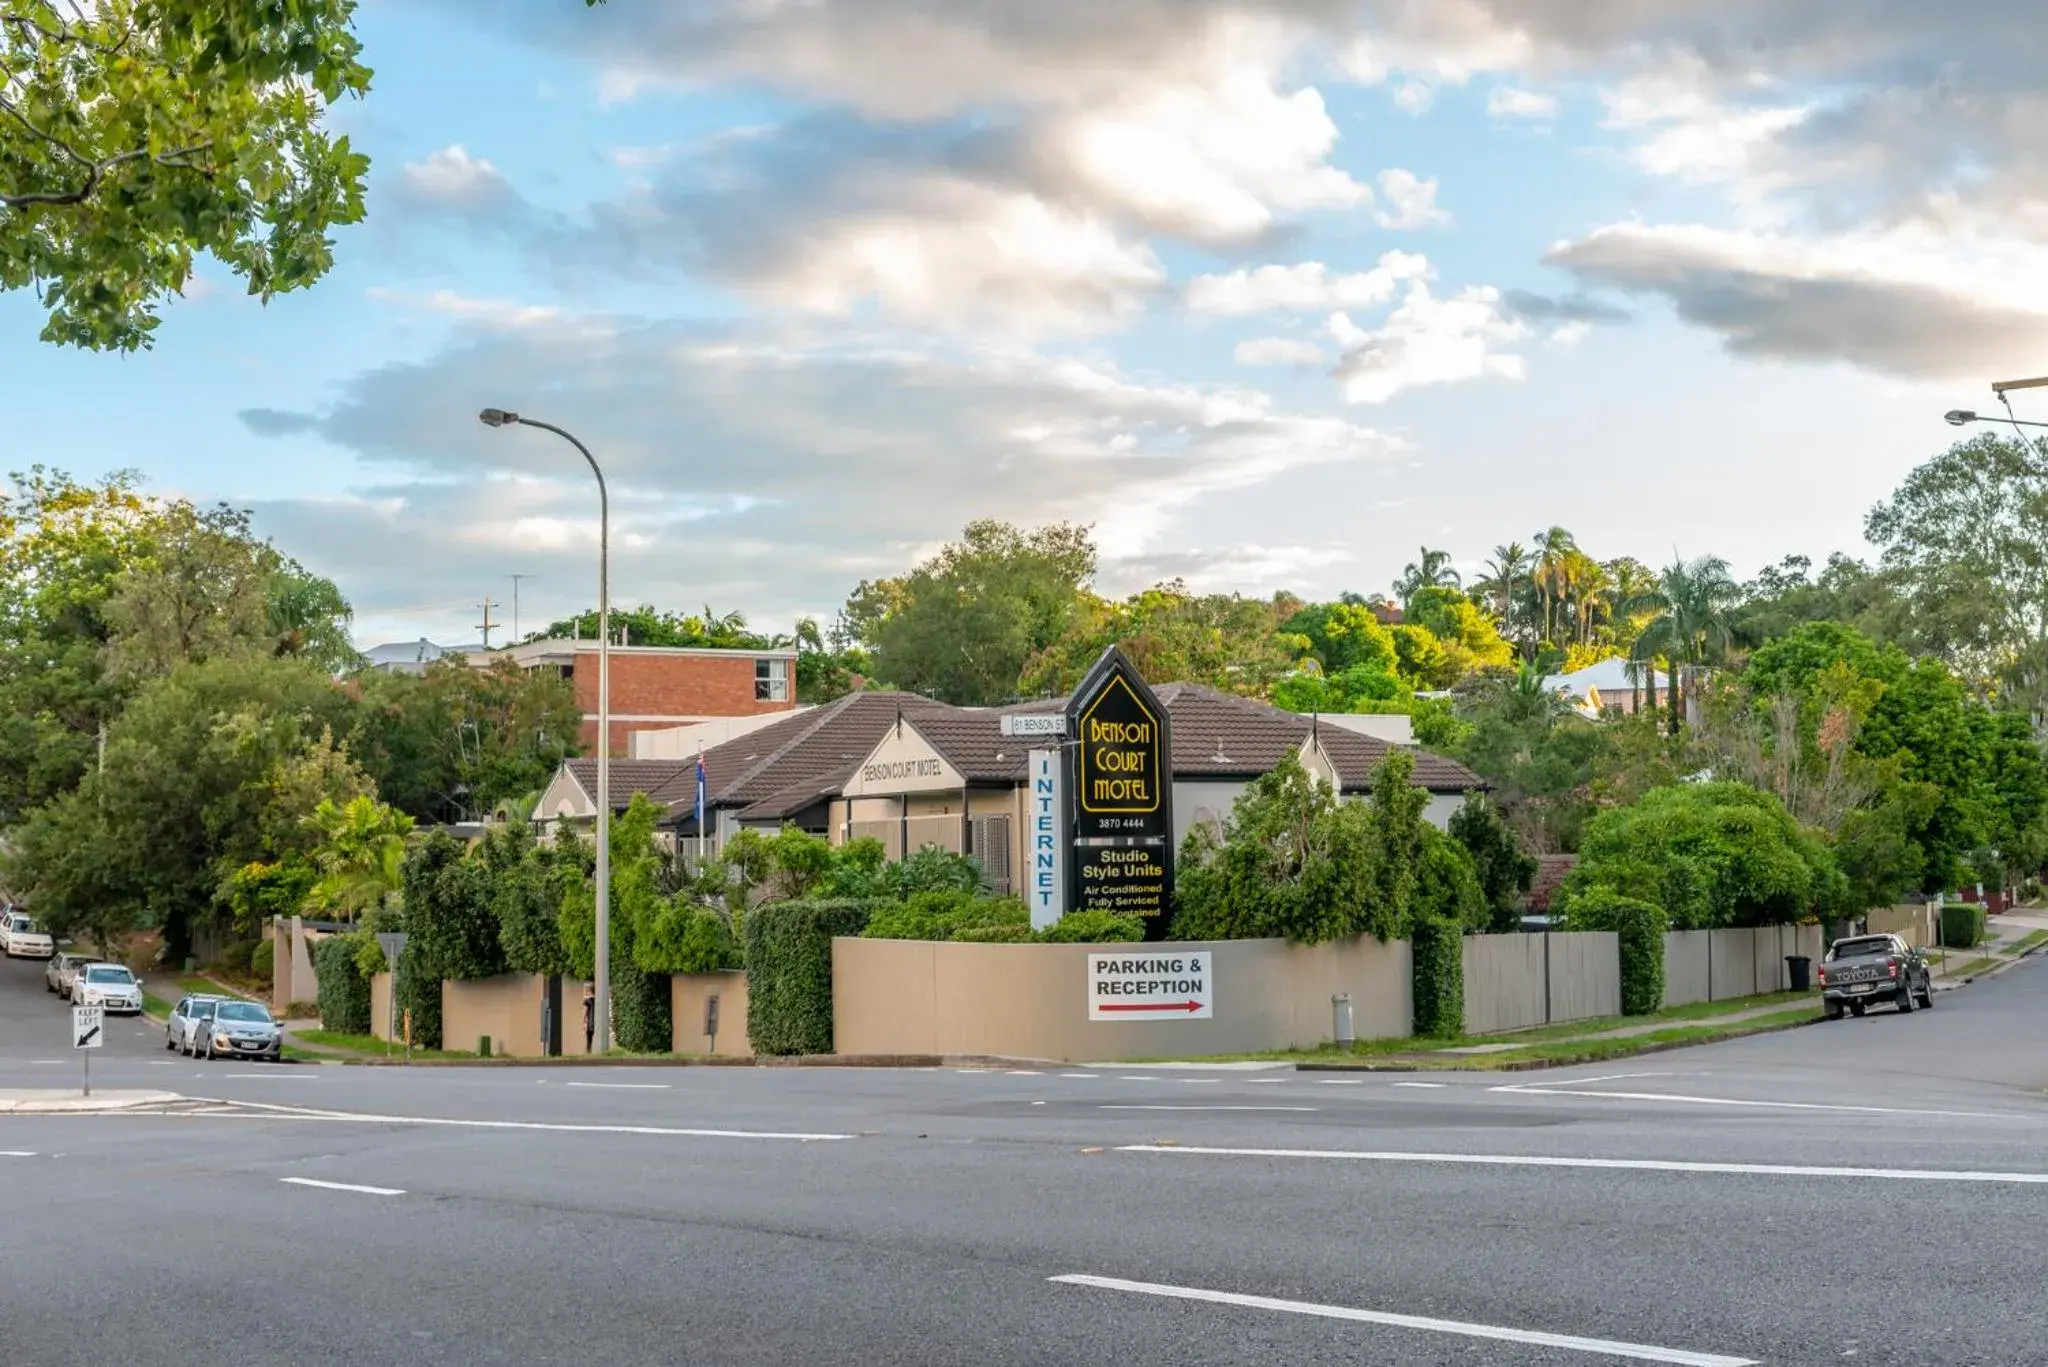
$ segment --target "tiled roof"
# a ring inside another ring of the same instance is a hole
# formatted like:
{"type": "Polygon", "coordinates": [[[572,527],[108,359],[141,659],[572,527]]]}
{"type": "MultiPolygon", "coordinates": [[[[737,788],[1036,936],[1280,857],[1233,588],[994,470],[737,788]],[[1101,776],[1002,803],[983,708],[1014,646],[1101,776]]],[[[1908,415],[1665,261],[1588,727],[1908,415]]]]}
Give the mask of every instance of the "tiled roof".
{"type": "Polygon", "coordinates": [[[1002,736],[999,712],[961,709],[909,718],[914,728],[970,782],[1020,782],[1025,778],[1028,753],[1033,746],[1029,738],[1002,736]]]}
{"type": "MultiPolygon", "coordinates": [[[[890,691],[856,692],[705,751],[708,799],[718,806],[749,806],[797,789],[837,792],[899,716],[918,719],[935,712],[952,713],[958,710],[918,695],[890,691]]],[[[687,806],[694,802],[694,789],[670,795],[687,806]]]]}
{"type": "MultiPolygon", "coordinates": [[[[1269,772],[1285,754],[1298,750],[1314,728],[1319,743],[1338,770],[1345,791],[1368,787],[1372,772],[1394,747],[1390,742],[1335,727],[1315,727],[1313,719],[1197,684],[1166,684],[1154,690],[1169,713],[1174,773],[1179,776],[1250,777],[1269,772]]],[[[1484,785],[1477,775],[1454,761],[1427,751],[1415,750],[1415,784],[1436,792],[1459,792],[1484,785]]]]}
{"type": "MultiPolygon", "coordinates": [[[[679,784],[686,786],[693,782],[694,760],[640,760],[615,758],[611,760],[609,776],[610,796],[615,808],[624,808],[637,793],[645,793],[660,804],[672,799],[670,789],[679,784]]],[[[595,801],[597,761],[594,756],[567,760],[569,771],[586,793],[595,801]]]]}
{"type": "Polygon", "coordinates": [[[1525,909],[1531,913],[1546,913],[1550,911],[1554,896],[1578,861],[1578,856],[1569,854],[1538,856],[1536,873],[1525,899],[1525,909]]]}

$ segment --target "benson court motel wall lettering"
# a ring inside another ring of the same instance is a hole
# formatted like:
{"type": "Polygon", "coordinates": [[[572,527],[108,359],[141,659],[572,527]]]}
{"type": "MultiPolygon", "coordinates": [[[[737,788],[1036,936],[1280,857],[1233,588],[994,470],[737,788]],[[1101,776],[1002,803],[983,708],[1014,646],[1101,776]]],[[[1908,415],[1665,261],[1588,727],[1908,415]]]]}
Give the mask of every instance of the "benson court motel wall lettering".
{"type": "Polygon", "coordinates": [[[1165,939],[1171,922],[1173,873],[1170,732],[1166,710],[1122,651],[1112,646],[1098,659],[1069,702],[1068,721],[1072,761],[1072,857],[1068,862],[1072,889],[1071,908],[1105,910],[1143,918],[1147,940],[1165,939]]]}

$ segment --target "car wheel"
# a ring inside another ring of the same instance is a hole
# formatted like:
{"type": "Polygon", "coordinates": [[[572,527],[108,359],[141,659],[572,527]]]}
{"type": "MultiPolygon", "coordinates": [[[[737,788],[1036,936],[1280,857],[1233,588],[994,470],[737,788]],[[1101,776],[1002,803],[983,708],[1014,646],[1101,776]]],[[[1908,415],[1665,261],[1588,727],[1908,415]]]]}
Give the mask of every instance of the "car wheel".
{"type": "Polygon", "coordinates": [[[1851,1013],[1854,1017],[1861,1018],[1866,1014],[1866,1004],[1862,1002],[1856,1002],[1851,1004],[1850,1009],[1851,1013]]]}
{"type": "Polygon", "coordinates": [[[1915,1008],[1914,993],[1909,979],[1900,986],[1895,995],[1895,1003],[1897,1011],[1901,1014],[1910,1014],[1915,1008]]]}
{"type": "Polygon", "coordinates": [[[166,1029],[166,1042],[165,1047],[167,1051],[175,1049],[176,1042],[168,1026],[166,1029]]]}
{"type": "Polygon", "coordinates": [[[1843,1018],[1844,1008],[1840,1002],[1829,1002],[1825,1004],[1826,1018],[1831,1021],[1838,1021],[1843,1018]]]}

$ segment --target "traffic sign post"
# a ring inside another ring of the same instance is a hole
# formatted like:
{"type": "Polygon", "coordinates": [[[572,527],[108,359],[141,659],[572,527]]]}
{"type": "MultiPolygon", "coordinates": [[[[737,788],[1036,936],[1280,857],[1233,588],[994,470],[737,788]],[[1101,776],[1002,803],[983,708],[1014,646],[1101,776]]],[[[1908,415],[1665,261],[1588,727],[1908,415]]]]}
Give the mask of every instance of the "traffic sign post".
{"type": "Polygon", "coordinates": [[[1088,1018],[1092,1021],[1170,1021],[1214,1018],[1214,986],[1211,951],[1148,952],[1136,947],[1123,952],[1088,954],[1088,1018]]]}
{"type": "Polygon", "coordinates": [[[72,1038],[74,1050],[82,1051],[83,1077],[83,1095],[90,1097],[90,1051],[104,1047],[104,1009],[97,1006],[74,1006],[72,1014],[72,1038]]]}

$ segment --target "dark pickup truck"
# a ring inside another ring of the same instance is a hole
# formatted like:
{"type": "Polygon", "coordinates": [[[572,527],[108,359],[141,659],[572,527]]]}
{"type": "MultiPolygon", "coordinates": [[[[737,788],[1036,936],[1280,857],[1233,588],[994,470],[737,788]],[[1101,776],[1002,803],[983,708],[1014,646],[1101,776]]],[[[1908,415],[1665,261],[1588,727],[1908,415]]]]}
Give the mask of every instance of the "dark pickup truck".
{"type": "Polygon", "coordinates": [[[1892,1004],[1902,1014],[1933,1005],[1931,974],[1923,954],[1896,935],[1880,934],[1838,940],[1831,945],[1818,971],[1826,1014],[1830,1020],[1840,1019],[1846,1010],[1860,1017],[1872,1003],[1892,1004]]]}

